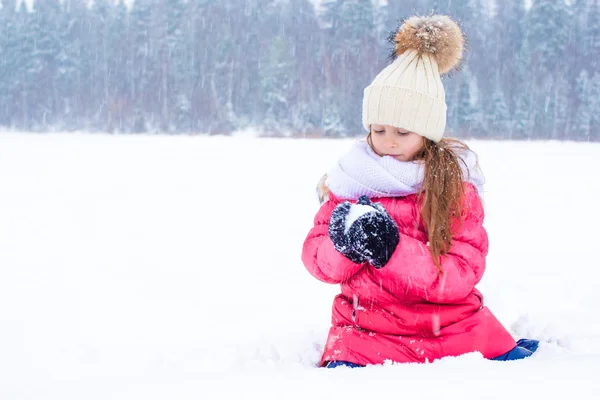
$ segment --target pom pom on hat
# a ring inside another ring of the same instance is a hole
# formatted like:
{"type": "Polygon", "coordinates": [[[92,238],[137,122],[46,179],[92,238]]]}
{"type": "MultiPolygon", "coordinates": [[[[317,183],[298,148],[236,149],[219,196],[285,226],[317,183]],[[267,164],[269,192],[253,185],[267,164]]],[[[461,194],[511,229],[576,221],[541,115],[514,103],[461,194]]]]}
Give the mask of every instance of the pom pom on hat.
{"type": "Polygon", "coordinates": [[[428,53],[435,57],[438,65],[440,75],[443,75],[458,67],[462,59],[463,55],[465,40],[464,35],[457,23],[447,16],[443,15],[433,15],[428,17],[414,16],[407,19],[393,35],[390,39],[396,44],[392,56],[394,59],[409,49],[417,50],[420,54],[428,53]]]}

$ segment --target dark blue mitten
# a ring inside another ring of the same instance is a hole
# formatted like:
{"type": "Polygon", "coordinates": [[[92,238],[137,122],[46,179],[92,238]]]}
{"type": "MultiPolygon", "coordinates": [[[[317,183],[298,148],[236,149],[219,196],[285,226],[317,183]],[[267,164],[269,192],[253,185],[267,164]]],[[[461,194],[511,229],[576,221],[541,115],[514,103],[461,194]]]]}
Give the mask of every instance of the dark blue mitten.
{"type": "Polygon", "coordinates": [[[386,265],[397,246],[399,242],[399,233],[397,225],[389,215],[383,206],[379,203],[374,204],[365,196],[361,196],[358,201],[359,205],[370,207],[373,211],[363,212],[352,222],[347,232],[348,241],[348,245],[352,250],[368,260],[370,264],[377,268],[381,268],[386,265]]]}
{"type": "Polygon", "coordinates": [[[336,250],[355,263],[361,263],[366,261],[366,257],[363,256],[355,251],[349,243],[349,238],[347,234],[346,224],[348,215],[349,215],[352,205],[350,202],[346,201],[341,203],[333,210],[328,227],[328,233],[336,250]]]}

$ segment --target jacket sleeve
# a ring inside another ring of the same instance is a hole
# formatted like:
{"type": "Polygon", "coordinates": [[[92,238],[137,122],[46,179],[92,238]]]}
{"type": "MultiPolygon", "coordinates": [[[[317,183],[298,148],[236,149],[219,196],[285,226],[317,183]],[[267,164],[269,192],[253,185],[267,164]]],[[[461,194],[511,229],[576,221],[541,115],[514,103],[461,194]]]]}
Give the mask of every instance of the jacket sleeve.
{"type": "Polygon", "coordinates": [[[366,263],[358,264],[353,262],[337,251],[328,235],[328,226],[331,215],[335,207],[339,204],[339,200],[333,197],[322,205],[315,217],[314,222],[314,226],[308,234],[304,242],[302,252],[302,260],[309,273],[319,280],[327,283],[336,284],[344,282],[355,274],[366,265],[366,263]]]}
{"type": "Polygon", "coordinates": [[[395,291],[436,303],[453,303],[466,298],[481,279],[485,269],[485,260],[488,250],[488,236],[483,226],[484,210],[478,195],[474,187],[467,185],[465,195],[465,207],[463,211],[463,222],[453,236],[453,243],[448,253],[441,259],[441,272],[434,263],[427,243],[413,237],[401,233],[399,243],[387,265],[379,270],[373,269],[374,275],[396,288],[395,291]]]}

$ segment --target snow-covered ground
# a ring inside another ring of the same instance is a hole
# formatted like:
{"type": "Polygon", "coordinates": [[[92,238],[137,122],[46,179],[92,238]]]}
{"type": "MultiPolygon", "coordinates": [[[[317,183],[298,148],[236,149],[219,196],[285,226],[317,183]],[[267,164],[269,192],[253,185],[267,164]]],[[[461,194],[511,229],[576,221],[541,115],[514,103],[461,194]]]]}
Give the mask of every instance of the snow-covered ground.
{"type": "Polygon", "coordinates": [[[599,247],[600,143],[471,142],[487,178],[485,201],[490,247],[487,272],[479,286],[491,310],[518,337],[531,337],[544,340],[538,353],[526,360],[502,363],[484,360],[477,352],[424,365],[392,365],[329,370],[315,368],[330,324],[331,301],[338,288],[317,281],[307,273],[300,259],[301,246],[318,206],[314,188],[318,179],[349,146],[350,140],[302,140],[210,137],[118,136],[83,134],[0,134],[0,399],[293,399],[381,398],[416,399],[597,398],[600,388],[600,276],[599,247]]]}

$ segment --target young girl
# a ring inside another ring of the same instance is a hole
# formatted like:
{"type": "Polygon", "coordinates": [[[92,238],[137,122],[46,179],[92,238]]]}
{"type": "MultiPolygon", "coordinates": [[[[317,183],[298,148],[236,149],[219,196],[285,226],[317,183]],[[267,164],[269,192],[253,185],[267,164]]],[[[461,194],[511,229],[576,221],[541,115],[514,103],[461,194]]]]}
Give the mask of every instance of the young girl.
{"type": "Polygon", "coordinates": [[[393,37],[395,48],[392,61],[363,92],[363,124],[368,133],[365,140],[360,140],[319,183],[319,193],[322,204],[303,246],[302,259],[309,272],[320,281],[341,285],[341,293],[334,298],[332,324],[320,366],[334,367],[341,365],[353,367],[392,362],[423,362],[478,351],[487,359],[510,360],[528,357],[536,350],[538,342],[533,340],[515,340],[483,303],[483,296],[475,287],[484,273],[488,239],[483,226],[484,212],[481,200],[483,178],[478,168],[475,154],[459,141],[443,138],[446,118],[445,92],[440,77],[457,66],[463,55],[464,37],[457,24],[446,16],[408,18],[393,37]]]}

